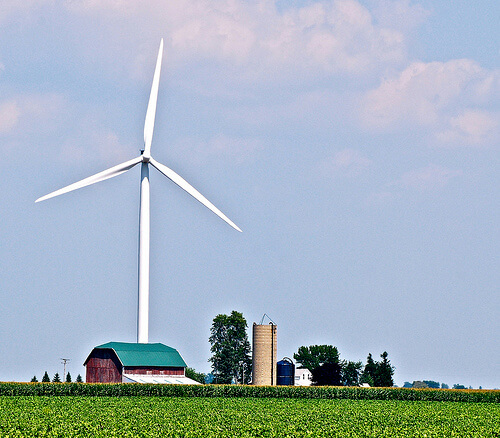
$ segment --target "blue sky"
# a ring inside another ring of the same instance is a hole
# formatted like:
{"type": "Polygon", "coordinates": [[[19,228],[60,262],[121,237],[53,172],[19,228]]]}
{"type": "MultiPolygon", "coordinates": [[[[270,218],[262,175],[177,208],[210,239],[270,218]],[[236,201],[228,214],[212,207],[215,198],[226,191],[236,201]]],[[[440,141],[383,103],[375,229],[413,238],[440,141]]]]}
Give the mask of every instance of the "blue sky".
{"type": "Polygon", "coordinates": [[[6,1],[0,7],[0,82],[1,220],[0,380],[28,380],[34,375],[62,373],[61,357],[72,358],[67,370],[84,375],[83,362],[93,346],[110,341],[136,341],[138,212],[140,170],[34,205],[38,197],[136,156],[142,145],[143,125],[159,40],[166,40],[152,153],[156,159],[177,171],[244,230],[240,235],[155,171],[151,176],[152,218],[150,340],[177,348],[191,367],[209,372],[209,328],[215,314],[242,311],[250,326],[266,313],[278,324],[278,356],[292,356],[301,345],[336,344],[343,359],[364,361],[370,352],[376,357],[386,350],[396,370],[395,383],[423,379],[491,388],[500,386],[498,145],[500,137],[499,2],[491,0],[468,2],[390,0],[274,1],[140,1],[134,0],[6,1]]]}

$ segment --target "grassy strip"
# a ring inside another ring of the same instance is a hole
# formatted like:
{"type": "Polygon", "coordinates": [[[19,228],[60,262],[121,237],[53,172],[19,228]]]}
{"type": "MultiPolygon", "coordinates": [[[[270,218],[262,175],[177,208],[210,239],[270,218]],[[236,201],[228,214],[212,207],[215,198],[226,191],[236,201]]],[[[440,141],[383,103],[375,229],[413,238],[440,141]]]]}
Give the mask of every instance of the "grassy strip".
{"type": "Polygon", "coordinates": [[[166,385],[144,384],[94,384],[72,383],[6,383],[0,383],[0,396],[104,396],[119,397],[142,396],[173,397],[222,397],[226,398],[237,397],[268,398],[330,399],[373,400],[439,401],[500,403],[500,391],[494,390],[415,389],[399,388],[369,388],[347,387],[267,387],[232,385],[166,385]]]}

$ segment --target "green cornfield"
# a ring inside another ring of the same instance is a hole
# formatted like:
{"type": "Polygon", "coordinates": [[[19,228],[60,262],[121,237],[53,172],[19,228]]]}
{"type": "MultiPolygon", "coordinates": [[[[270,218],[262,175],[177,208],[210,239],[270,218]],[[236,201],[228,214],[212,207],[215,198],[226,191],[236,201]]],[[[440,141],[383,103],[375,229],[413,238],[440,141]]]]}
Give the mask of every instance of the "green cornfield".
{"type": "Polygon", "coordinates": [[[269,398],[175,397],[133,396],[129,397],[55,396],[1,396],[0,401],[0,436],[4,438],[17,437],[462,437],[500,437],[500,405],[496,403],[473,403],[438,401],[425,401],[269,398]]]}
{"type": "Polygon", "coordinates": [[[500,403],[500,390],[469,390],[437,389],[377,388],[319,386],[300,387],[294,386],[263,386],[241,385],[169,385],[114,383],[91,383],[87,384],[73,383],[30,383],[0,382],[0,396],[102,396],[121,397],[142,396],[175,397],[268,398],[333,399],[418,401],[441,401],[479,403],[500,403]]]}

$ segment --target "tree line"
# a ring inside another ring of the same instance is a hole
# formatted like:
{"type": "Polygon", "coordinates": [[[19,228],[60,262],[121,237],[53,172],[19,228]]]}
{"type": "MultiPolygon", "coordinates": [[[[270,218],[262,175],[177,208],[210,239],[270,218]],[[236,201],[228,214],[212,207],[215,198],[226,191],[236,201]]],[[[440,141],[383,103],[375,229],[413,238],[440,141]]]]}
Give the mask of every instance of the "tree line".
{"type": "Polygon", "coordinates": [[[304,346],[300,347],[294,357],[300,368],[306,368],[312,373],[312,384],[319,386],[325,385],[340,386],[357,386],[361,384],[366,384],[376,387],[390,387],[394,385],[393,376],[395,368],[391,364],[388,358],[388,353],[384,351],[380,356],[381,361],[374,361],[370,352],[364,367],[361,361],[351,361],[341,360],[337,347],[330,345],[313,345],[308,347],[304,346]]]}
{"type": "MultiPolygon", "coordinates": [[[[41,381],[44,382],[62,383],[61,377],[60,376],[58,372],[57,371],[51,381],[47,371],[45,371],[41,381]]],[[[65,381],[66,383],[70,383],[72,382],[72,378],[70,372],[68,372],[66,376],[65,381]]],[[[77,383],[83,383],[83,379],[79,373],[75,381],[77,383]]],[[[39,382],[35,374],[31,380],[31,382],[39,382]]]]}
{"type": "MultiPolygon", "coordinates": [[[[449,389],[449,385],[445,383],[441,383],[436,381],[430,380],[424,380],[420,381],[413,381],[412,383],[405,381],[402,388],[428,388],[439,389],[437,388],[445,389],[449,389]]],[[[451,389],[467,389],[466,385],[458,384],[454,384],[451,389]]],[[[468,389],[474,389],[469,386],[468,389]]],[[[478,389],[482,389],[481,385],[478,389]]]]}

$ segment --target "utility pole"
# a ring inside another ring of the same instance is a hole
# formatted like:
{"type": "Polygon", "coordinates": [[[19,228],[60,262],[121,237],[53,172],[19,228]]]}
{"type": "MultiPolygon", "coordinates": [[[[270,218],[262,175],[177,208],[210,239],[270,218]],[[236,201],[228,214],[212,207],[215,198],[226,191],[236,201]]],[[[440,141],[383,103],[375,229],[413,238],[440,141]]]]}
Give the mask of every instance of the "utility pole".
{"type": "Polygon", "coordinates": [[[70,361],[70,359],[66,358],[61,358],[59,359],[63,362],[60,362],[64,365],[64,369],[62,382],[65,382],[66,380],[66,363],[70,361]]]}

